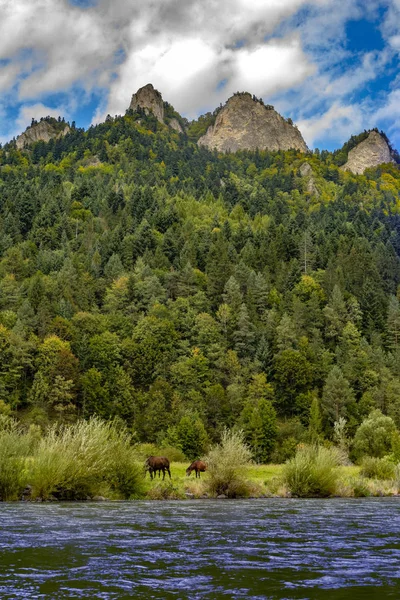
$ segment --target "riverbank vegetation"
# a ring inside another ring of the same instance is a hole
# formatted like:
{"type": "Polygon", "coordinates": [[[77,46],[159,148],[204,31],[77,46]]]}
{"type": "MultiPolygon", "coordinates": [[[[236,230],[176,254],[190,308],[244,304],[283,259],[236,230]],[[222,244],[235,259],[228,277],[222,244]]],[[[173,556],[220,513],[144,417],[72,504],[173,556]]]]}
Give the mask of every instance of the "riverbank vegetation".
{"type": "Polygon", "coordinates": [[[294,457],[282,465],[253,463],[250,447],[245,443],[243,432],[224,430],[219,443],[212,446],[205,458],[208,468],[199,479],[186,477],[188,461],[182,462],[182,451],[174,448],[155,449],[145,445],[138,445],[121,421],[107,422],[95,417],[68,425],[53,424],[44,433],[35,425],[26,427],[3,415],[0,419],[0,500],[53,501],[107,499],[111,500],[212,498],[309,497],[388,495],[398,494],[400,489],[400,469],[393,461],[393,456],[382,458],[364,457],[361,466],[342,466],[340,448],[317,445],[299,446],[294,457]],[[149,454],[149,450],[157,450],[170,456],[172,479],[145,478],[144,460],[149,454]]]}

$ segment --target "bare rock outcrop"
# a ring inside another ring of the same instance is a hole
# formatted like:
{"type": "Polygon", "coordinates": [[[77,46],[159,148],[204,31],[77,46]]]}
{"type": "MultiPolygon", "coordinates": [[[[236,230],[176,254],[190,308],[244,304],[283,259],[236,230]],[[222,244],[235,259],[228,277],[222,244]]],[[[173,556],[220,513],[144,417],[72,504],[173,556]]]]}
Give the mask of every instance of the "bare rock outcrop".
{"type": "Polygon", "coordinates": [[[179,133],[184,133],[184,131],[182,127],[177,118],[175,118],[175,117],[171,119],[168,124],[169,126],[170,127],[179,133]]]}
{"type": "Polygon", "coordinates": [[[340,168],[345,171],[350,171],[355,174],[362,174],[366,169],[378,166],[385,163],[394,163],[389,146],[383,136],[376,131],[371,131],[367,138],[361,142],[351,150],[348,152],[348,161],[340,168]]]}
{"type": "Polygon", "coordinates": [[[25,132],[18,136],[16,140],[16,145],[19,150],[34,143],[40,141],[48,142],[52,139],[61,138],[70,132],[70,128],[68,124],[63,122],[61,129],[58,123],[56,125],[46,120],[42,120],[27,128],[25,132]]]}
{"type": "Polygon", "coordinates": [[[319,197],[320,195],[319,191],[316,185],[314,175],[312,168],[309,163],[305,162],[301,166],[299,170],[300,176],[305,179],[306,183],[306,190],[310,195],[319,197]]]}
{"type": "Polygon", "coordinates": [[[135,112],[139,107],[144,110],[145,114],[152,112],[159,122],[164,123],[164,102],[161,93],[153,87],[154,86],[150,83],[140,89],[133,95],[129,108],[135,112]]]}
{"type": "Polygon", "coordinates": [[[198,140],[198,145],[224,152],[234,152],[238,150],[254,150],[258,149],[277,150],[287,150],[293,148],[307,153],[308,148],[299,130],[284,118],[271,107],[267,107],[262,103],[253,98],[249,93],[240,93],[231,97],[217,115],[214,125],[210,126],[206,134],[198,140]]]}

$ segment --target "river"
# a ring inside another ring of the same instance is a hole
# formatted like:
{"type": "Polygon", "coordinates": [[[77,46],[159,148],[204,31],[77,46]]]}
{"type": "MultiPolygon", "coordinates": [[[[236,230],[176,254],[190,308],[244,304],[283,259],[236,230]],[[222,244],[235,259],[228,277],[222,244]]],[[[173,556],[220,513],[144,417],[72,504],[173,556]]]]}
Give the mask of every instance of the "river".
{"type": "Polygon", "coordinates": [[[253,598],[262,599],[363,599],[400,598],[400,499],[372,499],[287,500],[281,499],[231,501],[223,500],[207,501],[61,504],[0,504],[0,599],[126,599],[130,598],[185,599],[253,598]]]}

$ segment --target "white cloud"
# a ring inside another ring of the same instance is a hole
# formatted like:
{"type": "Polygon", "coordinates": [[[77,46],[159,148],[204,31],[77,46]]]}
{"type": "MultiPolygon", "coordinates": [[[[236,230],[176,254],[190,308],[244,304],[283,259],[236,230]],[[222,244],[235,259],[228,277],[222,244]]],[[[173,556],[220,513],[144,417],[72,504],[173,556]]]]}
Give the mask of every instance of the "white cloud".
{"type": "Polygon", "coordinates": [[[315,141],[323,136],[325,139],[340,140],[347,140],[352,134],[360,132],[363,128],[363,118],[361,110],[357,107],[352,105],[343,105],[335,102],[325,113],[309,119],[300,121],[297,124],[303,135],[308,146],[312,147],[315,141]]]}
{"type": "Polygon", "coordinates": [[[298,36],[278,41],[272,41],[253,50],[245,48],[236,52],[234,59],[235,68],[230,87],[231,91],[244,90],[249,90],[259,96],[269,96],[283,89],[287,89],[300,83],[315,72],[315,67],[302,50],[298,36]]]}

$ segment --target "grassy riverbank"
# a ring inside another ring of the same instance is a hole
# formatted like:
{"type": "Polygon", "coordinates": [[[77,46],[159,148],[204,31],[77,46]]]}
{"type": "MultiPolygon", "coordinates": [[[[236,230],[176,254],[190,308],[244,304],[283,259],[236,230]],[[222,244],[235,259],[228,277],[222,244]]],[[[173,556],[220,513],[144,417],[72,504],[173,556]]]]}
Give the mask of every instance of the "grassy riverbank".
{"type": "Polygon", "coordinates": [[[172,448],[156,449],[134,444],[127,430],[116,423],[102,421],[96,418],[64,426],[54,425],[43,433],[35,427],[25,429],[12,419],[4,418],[0,421],[0,499],[4,501],[24,500],[35,501],[93,500],[100,497],[114,500],[153,499],[153,500],[227,497],[231,498],[292,497],[327,497],[331,496],[352,497],[397,495],[400,487],[400,466],[386,458],[365,457],[361,466],[339,466],[343,457],[337,448],[320,445],[299,446],[293,458],[283,465],[257,465],[252,462],[251,452],[243,440],[243,433],[226,430],[222,433],[220,443],[211,447],[205,459],[209,469],[199,478],[185,476],[190,461],[183,461],[182,451],[172,448]],[[144,461],[151,453],[169,456],[172,478],[163,480],[159,477],[152,480],[144,474],[144,461]]]}
{"type": "MultiPolygon", "coordinates": [[[[209,474],[207,473],[201,475],[201,479],[196,479],[194,474],[187,478],[185,473],[188,463],[174,462],[171,466],[172,479],[167,478],[163,480],[158,478],[151,480],[147,477],[145,481],[144,492],[146,499],[174,499],[201,498],[209,495],[207,491],[209,474]]],[[[339,473],[338,482],[334,495],[342,497],[393,496],[399,493],[399,482],[392,480],[380,480],[363,477],[360,474],[361,468],[357,466],[342,466],[337,468],[339,473]]],[[[291,497],[291,493],[283,481],[284,465],[265,464],[267,465],[254,465],[249,468],[246,476],[248,483],[248,497],[291,497]]]]}

